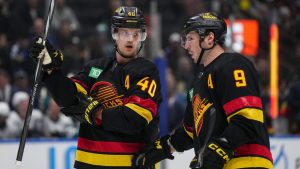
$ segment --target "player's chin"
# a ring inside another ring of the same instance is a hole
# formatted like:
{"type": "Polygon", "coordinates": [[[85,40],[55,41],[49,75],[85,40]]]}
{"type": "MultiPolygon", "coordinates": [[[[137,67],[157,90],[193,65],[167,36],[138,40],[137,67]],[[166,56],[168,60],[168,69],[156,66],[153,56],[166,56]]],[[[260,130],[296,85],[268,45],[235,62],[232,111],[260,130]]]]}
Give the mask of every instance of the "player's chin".
{"type": "Polygon", "coordinates": [[[136,52],[132,50],[133,51],[126,51],[122,52],[123,57],[128,58],[132,58],[136,56],[137,54],[137,52],[136,52]]]}
{"type": "Polygon", "coordinates": [[[136,53],[134,52],[130,52],[132,53],[123,53],[123,55],[122,56],[126,58],[132,58],[136,57],[136,53]]]}

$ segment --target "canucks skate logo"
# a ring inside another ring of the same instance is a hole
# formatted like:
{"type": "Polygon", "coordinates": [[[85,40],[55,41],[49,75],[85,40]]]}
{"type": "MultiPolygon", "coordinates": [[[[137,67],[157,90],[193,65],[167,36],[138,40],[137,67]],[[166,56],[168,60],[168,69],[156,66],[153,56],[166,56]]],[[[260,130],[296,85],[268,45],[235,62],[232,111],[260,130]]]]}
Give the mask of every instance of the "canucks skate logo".
{"type": "Polygon", "coordinates": [[[197,137],[198,136],[200,131],[202,127],[203,121],[203,116],[206,111],[214,104],[209,102],[208,101],[206,98],[200,99],[202,98],[198,95],[200,94],[196,94],[193,98],[192,104],[194,117],[194,122],[196,133],[197,137]]]}
{"type": "Polygon", "coordinates": [[[92,86],[90,95],[96,100],[100,102],[106,110],[108,108],[112,108],[118,106],[123,105],[123,101],[122,100],[123,95],[120,95],[114,85],[108,82],[104,81],[101,81],[97,82],[92,86]]]}

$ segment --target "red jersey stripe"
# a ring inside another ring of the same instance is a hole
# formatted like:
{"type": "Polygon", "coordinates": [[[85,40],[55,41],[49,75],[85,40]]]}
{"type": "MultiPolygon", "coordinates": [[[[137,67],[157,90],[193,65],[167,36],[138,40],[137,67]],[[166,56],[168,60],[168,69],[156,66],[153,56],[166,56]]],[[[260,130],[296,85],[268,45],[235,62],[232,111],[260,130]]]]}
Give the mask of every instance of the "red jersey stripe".
{"type": "Polygon", "coordinates": [[[133,95],[129,97],[124,99],[123,102],[124,104],[131,103],[136,104],[144,108],[150,110],[152,114],[154,118],[155,117],[157,113],[157,104],[152,100],[148,98],[149,99],[144,99],[138,96],[134,95],[133,95]]]}
{"type": "Polygon", "coordinates": [[[79,84],[83,87],[84,87],[86,91],[88,88],[88,86],[84,83],[81,81],[74,78],[69,78],[74,82],[75,82],[79,84]]]}
{"type": "Polygon", "coordinates": [[[94,141],[79,137],[78,140],[78,148],[84,150],[92,152],[103,153],[135,153],[139,151],[144,145],[143,143],[131,143],[117,142],[99,141],[94,141]]]}
{"type": "Polygon", "coordinates": [[[187,131],[192,132],[193,132],[194,128],[193,126],[188,125],[184,123],[183,122],[183,126],[187,131]]]}
{"type": "Polygon", "coordinates": [[[269,149],[266,147],[262,145],[256,144],[245,144],[235,149],[235,155],[236,157],[243,156],[250,156],[252,155],[264,157],[268,159],[272,162],[273,162],[272,155],[269,149]]]}
{"type": "Polygon", "coordinates": [[[224,104],[223,107],[227,116],[228,116],[238,110],[244,108],[262,108],[262,102],[260,97],[254,96],[243,96],[230,101],[224,104]]]}

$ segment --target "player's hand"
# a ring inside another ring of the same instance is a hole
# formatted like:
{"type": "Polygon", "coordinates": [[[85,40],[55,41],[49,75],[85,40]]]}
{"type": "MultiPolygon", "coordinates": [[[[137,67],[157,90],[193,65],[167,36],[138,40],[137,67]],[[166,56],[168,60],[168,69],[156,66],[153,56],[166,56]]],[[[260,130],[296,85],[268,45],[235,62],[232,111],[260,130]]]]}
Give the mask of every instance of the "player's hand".
{"type": "Polygon", "coordinates": [[[78,93],[77,100],[78,98],[78,103],[75,105],[74,105],[67,107],[62,108],[61,111],[67,116],[73,117],[74,118],[83,123],[87,123],[93,125],[100,125],[102,121],[102,110],[103,112],[102,104],[96,100],[95,100],[91,97],[88,96],[81,93],[78,93]]]}
{"type": "Polygon", "coordinates": [[[44,56],[43,64],[42,68],[46,71],[50,71],[52,70],[59,69],[63,61],[63,54],[58,50],[53,47],[51,43],[50,43],[47,39],[45,43],[42,38],[43,37],[36,37],[30,49],[30,51],[29,56],[36,60],[44,56]]]}
{"type": "Polygon", "coordinates": [[[225,164],[233,158],[234,154],[233,148],[231,147],[225,139],[213,139],[208,143],[203,155],[203,167],[200,169],[222,169],[224,165],[225,164]]]}
{"type": "Polygon", "coordinates": [[[163,160],[168,158],[170,159],[174,159],[174,158],[171,153],[171,148],[168,143],[168,139],[171,137],[168,135],[156,140],[152,143],[144,147],[143,150],[135,155],[132,162],[134,167],[140,169],[147,169],[151,167],[157,163],[163,160]]]}

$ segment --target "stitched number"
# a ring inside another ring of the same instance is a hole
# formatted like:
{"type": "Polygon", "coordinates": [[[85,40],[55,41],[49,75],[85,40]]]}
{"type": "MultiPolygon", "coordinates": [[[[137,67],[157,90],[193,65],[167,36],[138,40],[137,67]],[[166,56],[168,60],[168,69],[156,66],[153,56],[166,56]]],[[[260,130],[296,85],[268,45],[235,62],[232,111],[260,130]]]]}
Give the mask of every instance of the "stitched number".
{"type": "Polygon", "coordinates": [[[237,87],[243,87],[247,85],[246,83],[245,74],[243,70],[234,70],[234,77],[236,82],[235,83],[237,87]]]}
{"type": "Polygon", "coordinates": [[[156,88],[157,86],[155,81],[153,79],[150,84],[149,86],[149,77],[146,77],[142,79],[136,84],[139,86],[141,86],[141,90],[144,91],[147,89],[148,94],[152,97],[155,95],[156,88]]]}
{"type": "Polygon", "coordinates": [[[208,77],[208,87],[211,89],[213,89],[213,86],[211,74],[209,74],[208,77]]]}
{"type": "Polygon", "coordinates": [[[128,90],[130,87],[129,79],[129,75],[126,75],[125,80],[125,88],[128,90]]]}
{"type": "Polygon", "coordinates": [[[141,90],[144,91],[148,88],[148,85],[149,81],[147,79],[150,77],[146,77],[142,79],[136,84],[140,86],[141,86],[141,90]]]}
{"type": "Polygon", "coordinates": [[[149,95],[152,97],[154,97],[156,89],[156,83],[153,79],[148,90],[149,95]]]}

